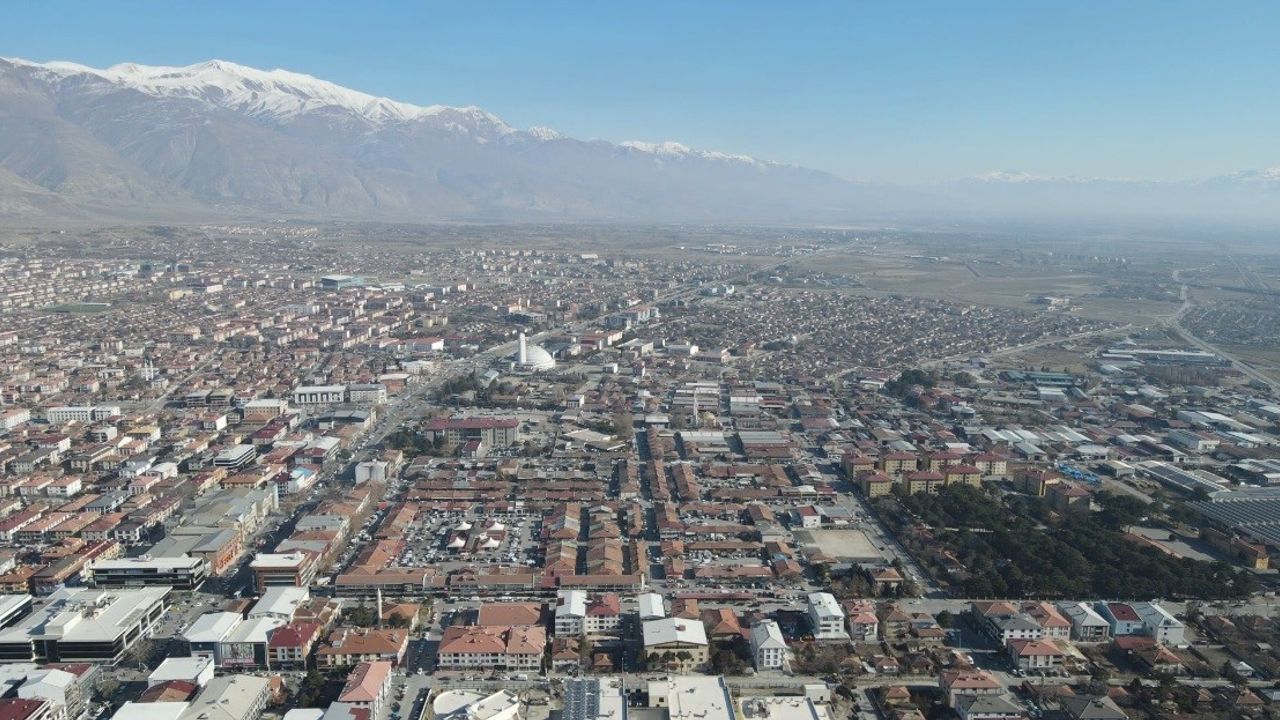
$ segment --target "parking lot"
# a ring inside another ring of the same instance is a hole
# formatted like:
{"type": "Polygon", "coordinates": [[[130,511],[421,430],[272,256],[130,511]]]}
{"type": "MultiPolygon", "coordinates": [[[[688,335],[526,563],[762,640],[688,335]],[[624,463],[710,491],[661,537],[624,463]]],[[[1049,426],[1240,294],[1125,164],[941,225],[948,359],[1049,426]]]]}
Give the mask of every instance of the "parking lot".
{"type": "Polygon", "coordinates": [[[396,563],[403,567],[420,567],[435,566],[450,570],[478,564],[536,565],[540,555],[539,539],[541,530],[541,518],[508,514],[501,516],[433,512],[420,514],[412,527],[405,535],[405,548],[396,563]]]}

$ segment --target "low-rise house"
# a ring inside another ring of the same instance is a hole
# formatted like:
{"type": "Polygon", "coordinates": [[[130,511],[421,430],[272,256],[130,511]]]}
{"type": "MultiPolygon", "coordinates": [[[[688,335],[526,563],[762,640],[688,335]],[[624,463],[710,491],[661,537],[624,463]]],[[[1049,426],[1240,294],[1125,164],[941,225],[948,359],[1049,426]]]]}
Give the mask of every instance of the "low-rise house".
{"type": "Polygon", "coordinates": [[[939,687],[946,696],[948,704],[954,707],[957,695],[998,695],[1004,693],[1004,688],[1001,682],[987,670],[974,669],[972,670],[944,670],[939,675],[939,687]]]}
{"type": "Polygon", "coordinates": [[[1045,640],[1035,639],[1019,639],[1009,641],[1006,646],[1010,659],[1014,666],[1023,671],[1052,669],[1061,665],[1065,654],[1054,644],[1045,640]]]}

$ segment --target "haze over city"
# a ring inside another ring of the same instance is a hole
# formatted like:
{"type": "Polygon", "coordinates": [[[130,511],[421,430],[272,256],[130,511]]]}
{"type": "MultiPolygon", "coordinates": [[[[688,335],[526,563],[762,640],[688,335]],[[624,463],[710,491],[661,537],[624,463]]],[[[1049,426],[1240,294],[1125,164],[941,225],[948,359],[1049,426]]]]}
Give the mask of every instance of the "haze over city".
{"type": "Polygon", "coordinates": [[[6,7],[0,29],[0,720],[1269,720],[1280,706],[1280,241],[1280,155],[1275,133],[1278,8],[1259,3],[476,3],[47,2],[6,7]]]}

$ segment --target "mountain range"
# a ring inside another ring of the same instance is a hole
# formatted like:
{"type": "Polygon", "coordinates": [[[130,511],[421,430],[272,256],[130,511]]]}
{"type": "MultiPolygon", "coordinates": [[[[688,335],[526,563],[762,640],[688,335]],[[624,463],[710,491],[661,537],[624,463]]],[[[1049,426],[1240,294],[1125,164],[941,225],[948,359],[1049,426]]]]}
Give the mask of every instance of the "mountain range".
{"type": "Polygon", "coordinates": [[[1280,222],[1280,169],[1247,172],[1191,183],[1041,177],[1000,172],[921,188],[844,180],[829,173],[727,153],[693,149],[677,142],[578,140],[541,126],[518,130],[480,107],[419,106],[373,96],[285,70],[261,70],[216,60],[182,68],[125,64],[99,70],[71,63],[0,59],[0,218],[7,222],[132,220],[179,221],[225,218],[512,222],[529,221],[757,222],[815,224],[954,215],[1214,215],[1280,222]]]}

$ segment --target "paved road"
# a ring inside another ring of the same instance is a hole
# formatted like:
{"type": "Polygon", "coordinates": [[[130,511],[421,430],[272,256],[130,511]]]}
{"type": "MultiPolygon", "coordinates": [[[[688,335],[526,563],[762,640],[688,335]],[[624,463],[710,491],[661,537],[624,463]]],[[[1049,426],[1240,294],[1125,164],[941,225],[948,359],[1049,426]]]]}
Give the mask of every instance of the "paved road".
{"type": "MultiPolygon", "coordinates": [[[[1190,288],[1186,283],[1182,283],[1179,290],[1182,303],[1176,312],[1162,320],[1162,324],[1177,334],[1187,343],[1203,351],[1215,353],[1230,362],[1233,367],[1249,378],[1263,384],[1273,391],[1278,387],[1274,379],[1262,373],[1243,361],[1218,347],[1198,337],[1182,324],[1182,320],[1188,312],[1196,306],[1190,294],[1190,288]]],[[[1181,270],[1173,271],[1173,279],[1181,284],[1181,270]]]]}

